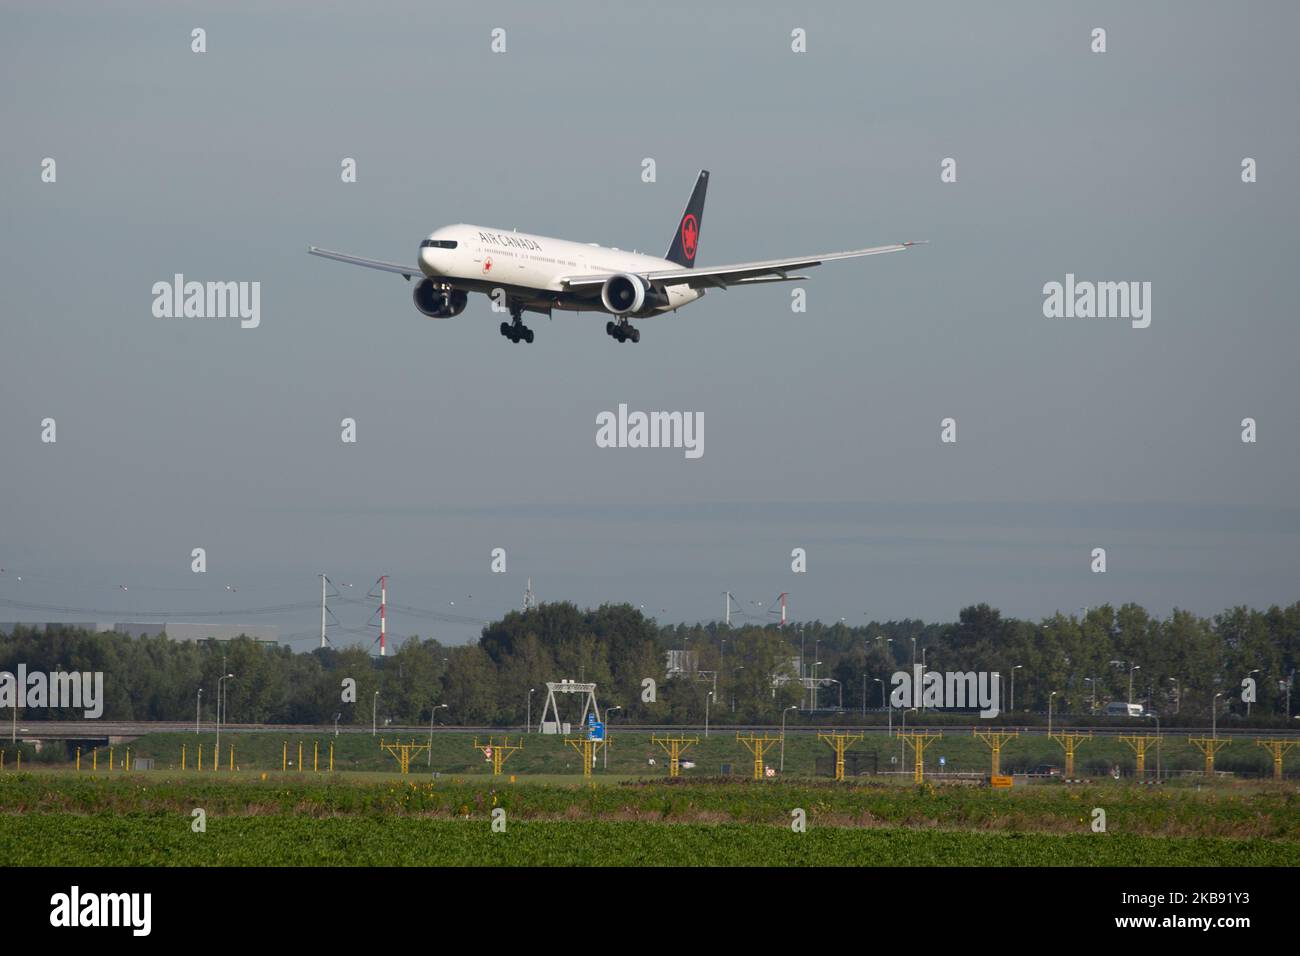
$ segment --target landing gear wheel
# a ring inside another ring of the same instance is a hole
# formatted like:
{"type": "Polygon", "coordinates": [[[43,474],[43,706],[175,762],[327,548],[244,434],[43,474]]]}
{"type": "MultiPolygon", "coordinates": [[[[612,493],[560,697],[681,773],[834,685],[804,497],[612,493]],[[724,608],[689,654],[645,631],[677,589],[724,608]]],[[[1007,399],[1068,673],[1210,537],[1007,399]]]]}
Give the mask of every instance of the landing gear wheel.
{"type": "Polygon", "coordinates": [[[503,321],[500,326],[500,334],[504,337],[509,337],[511,327],[509,323],[503,321]]]}
{"type": "Polygon", "coordinates": [[[633,328],[629,328],[628,332],[628,336],[633,343],[638,343],[640,339],[640,333],[639,329],[633,328]]]}
{"type": "Polygon", "coordinates": [[[530,344],[534,341],[534,330],[526,328],[522,330],[525,341],[530,344]]]}
{"type": "Polygon", "coordinates": [[[611,337],[615,336],[615,324],[612,320],[607,323],[606,329],[607,335],[610,335],[611,337]]]}

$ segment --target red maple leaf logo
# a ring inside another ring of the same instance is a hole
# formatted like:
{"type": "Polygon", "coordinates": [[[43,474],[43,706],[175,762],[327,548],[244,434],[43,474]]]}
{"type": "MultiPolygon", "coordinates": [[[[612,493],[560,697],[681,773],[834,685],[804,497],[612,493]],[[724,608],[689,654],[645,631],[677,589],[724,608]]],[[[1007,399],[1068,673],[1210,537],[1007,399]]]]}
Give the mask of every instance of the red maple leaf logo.
{"type": "Polygon", "coordinates": [[[492,265],[492,259],[489,257],[484,260],[483,268],[483,272],[486,273],[490,272],[492,265]]]}
{"type": "Polygon", "coordinates": [[[693,260],[696,252],[699,232],[698,222],[694,214],[687,214],[683,219],[680,233],[684,255],[689,260],[693,260]]]}

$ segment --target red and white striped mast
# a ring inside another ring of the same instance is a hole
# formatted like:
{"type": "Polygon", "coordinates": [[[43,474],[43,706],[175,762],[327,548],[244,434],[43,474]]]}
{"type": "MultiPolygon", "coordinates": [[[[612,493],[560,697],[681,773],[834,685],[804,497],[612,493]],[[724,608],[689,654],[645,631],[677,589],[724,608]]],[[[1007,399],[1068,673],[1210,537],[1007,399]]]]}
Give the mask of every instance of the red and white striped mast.
{"type": "Polygon", "coordinates": [[[380,577],[381,590],[380,619],[380,634],[379,638],[380,656],[385,656],[386,652],[386,575],[380,577]]]}

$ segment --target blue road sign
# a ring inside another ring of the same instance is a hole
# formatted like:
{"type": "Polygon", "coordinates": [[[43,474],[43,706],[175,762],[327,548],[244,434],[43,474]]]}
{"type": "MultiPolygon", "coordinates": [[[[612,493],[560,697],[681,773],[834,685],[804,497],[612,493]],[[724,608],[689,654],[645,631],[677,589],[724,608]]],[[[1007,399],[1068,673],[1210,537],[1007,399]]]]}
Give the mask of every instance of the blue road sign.
{"type": "Polygon", "coordinates": [[[588,740],[604,741],[605,737],[605,726],[603,722],[598,722],[592,721],[588,727],[588,740]]]}

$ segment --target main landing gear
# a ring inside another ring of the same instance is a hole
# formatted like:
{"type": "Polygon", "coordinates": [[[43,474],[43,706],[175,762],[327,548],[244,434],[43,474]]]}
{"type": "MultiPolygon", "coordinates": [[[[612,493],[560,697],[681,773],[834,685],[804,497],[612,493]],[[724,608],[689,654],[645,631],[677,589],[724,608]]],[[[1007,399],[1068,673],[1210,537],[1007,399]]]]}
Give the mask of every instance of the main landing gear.
{"type": "Polygon", "coordinates": [[[534,331],[528,328],[522,324],[522,308],[511,307],[512,322],[501,322],[500,329],[501,335],[509,339],[516,344],[521,340],[531,344],[534,340],[534,331]]]}
{"type": "Polygon", "coordinates": [[[621,319],[616,322],[612,321],[607,322],[606,330],[608,335],[620,342],[631,341],[636,344],[640,339],[639,329],[631,326],[626,319],[621,319]]]}

